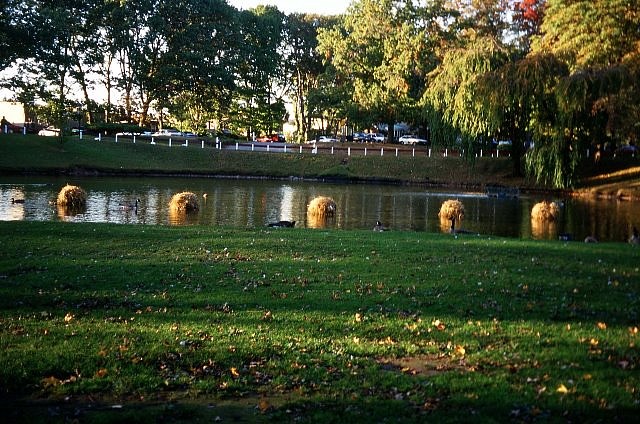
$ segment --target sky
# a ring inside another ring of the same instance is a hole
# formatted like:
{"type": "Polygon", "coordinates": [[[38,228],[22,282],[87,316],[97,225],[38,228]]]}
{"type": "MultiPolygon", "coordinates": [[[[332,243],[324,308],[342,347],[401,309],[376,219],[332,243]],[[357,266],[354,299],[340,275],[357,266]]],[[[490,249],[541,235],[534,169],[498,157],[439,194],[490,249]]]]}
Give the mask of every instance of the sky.
{"type": "Polygon", "coordinates": [[[286,14],[295,13],[307,13],[333,15],[345,13],[350,3],[350,0],[262,0],[226,0],[229,4],[239,9],[249,9],[254,8],[259,5],[273,5],[286,14]]]}

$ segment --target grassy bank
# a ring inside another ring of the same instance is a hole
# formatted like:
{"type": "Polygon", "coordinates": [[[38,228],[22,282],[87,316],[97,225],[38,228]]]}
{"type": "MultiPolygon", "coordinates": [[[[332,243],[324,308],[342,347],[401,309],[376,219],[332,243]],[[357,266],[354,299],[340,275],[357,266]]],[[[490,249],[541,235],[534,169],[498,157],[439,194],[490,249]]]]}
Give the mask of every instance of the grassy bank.
{"type": "MultiPolygon", "coordinates": [[[[200,148],[200,143],[194,142],[187,148],[179,146],[150,145],[148,141],[134,144],[129,140],[120,142],[71,139],[62,144],[52,138],[16,135],[5,135],[0,138],[0,171],[7,173],[39,172],[44,173],[63,173],[86,172],[239,176],[275,177],[280,178],[330,178],[359,181],[375,180],[394,182],[407,182],[439,185],[443,184],[473,187],[481,187],[487,183],[503,182],[509,184],[521,185],[523,180],[510,178],[511,164],[507,158],[494,159],[490,158],[481,159],[472,164],[456,157],[427,157],[426,150],[420,149],[415,158],[408,153],[395,157],[392,147],[386,155],[372,154],[365,156],[361,153],[348,156],[344,150],[333,154],[312,154],[308,145],[303,153],[272,153],[225,150],[216,150],[210,147],[200,148]]],[[[364,149],[362,144],[353,148],[364,149]]]]}
{"type": "Polygon", "coordinates": [[[565,243],[404,232],[239,229],[24,222],[0,222],[0,387],[4,417],[10,421],[221,422],[505,422],[629,422],[640,410],[639,287],[638,249],[626,244],[565,243]]]}

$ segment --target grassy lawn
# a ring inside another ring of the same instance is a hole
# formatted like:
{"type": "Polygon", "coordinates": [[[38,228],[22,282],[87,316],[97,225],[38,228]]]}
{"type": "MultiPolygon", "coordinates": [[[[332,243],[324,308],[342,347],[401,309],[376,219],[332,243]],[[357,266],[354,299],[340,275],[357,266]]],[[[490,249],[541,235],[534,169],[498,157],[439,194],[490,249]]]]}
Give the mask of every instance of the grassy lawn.
{"type": "Polygon", "coordinates": [[[392,152],[398,145],[384,146],[390,150],[386,155],[372,154],[363,156],[364,145],[353,145],[353,149],[359,149],[361,153],[347,156],[345,148],[334,153],[311,154],[311,146],[304,146],[305,150],[301,155],[298,149],[292,149],[289,154],[226,150],[217,150],[211,147],[201,148],[197,141],[191,142],[188,148],[179,146],[169,147],[165,144],[150,145],[148,140],[134,143],[127,139],[115,144],[114,140],[95,141],[91,138],[80,141],[75,138],[62,143],[51,137],[4,135],[0,138],[0,171],[7,173],[41,172],[46,173],[101,172],[107,174],[126,174],[139,173],[163,175],[203,175],[248,176],[287,178],[291,177],[315,179],[335,178],[343,180],[365,181],[369,180],[458,186],[481,187],[487,182],[523,185],[523,179],[510,177],[512,166],[508,158],[483,158],[471,163],[457,157],[428,156],[426,148],[417,149],[415,158],[407,152],[397,157],[392,152]]]}
{"type": "Polygon", "coordinates": [[[202,226],[180,227],[24,222],[0,222],[0,370],[1,412],[8,421],[39,422],[405,422],[630,422],[640,413],[639,248],[619,243],[582,244],[406,232],[330,231],[295,229],[237,229],[202,226]]]}

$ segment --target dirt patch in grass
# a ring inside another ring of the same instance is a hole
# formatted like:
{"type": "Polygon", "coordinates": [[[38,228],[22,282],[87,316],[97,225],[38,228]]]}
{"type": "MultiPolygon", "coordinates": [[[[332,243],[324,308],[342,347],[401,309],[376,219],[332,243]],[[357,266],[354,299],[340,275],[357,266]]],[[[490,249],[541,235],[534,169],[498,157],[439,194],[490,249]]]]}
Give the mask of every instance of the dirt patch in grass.
{"type": "Polygon", "coordinates": [[[421,355],[409,357],[397,358],[381,358],[377,361],[383,369],[389,371],[400,372],[411,375],[428,376],[433,376],[448,372],[466,372],[471,370],[464,359],[447,356],[437,355],[421,355]]]}

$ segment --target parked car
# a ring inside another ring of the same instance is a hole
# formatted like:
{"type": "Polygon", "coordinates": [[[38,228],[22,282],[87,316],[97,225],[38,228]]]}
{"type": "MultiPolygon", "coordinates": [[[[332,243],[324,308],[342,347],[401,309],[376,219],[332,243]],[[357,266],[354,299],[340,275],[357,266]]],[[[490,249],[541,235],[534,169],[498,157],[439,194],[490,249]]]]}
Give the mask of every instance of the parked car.
{"type": "Polygon", "coordinates": [[[371,134],[370,135],[370,139],[375,142],[383,142],[386,140],[386,136],[384,134],[378,133],[373,133],[371,134]]]}
{"type": "Polygon", "coordinates": [[[635,157],[638,155],[639,151],[638,147],[634,145],[625,145],[617,148],[614,153],[614,157],[635,157]]]}
{"type": "Polygon", "coordinates": [[[40,130],[38,133],[39,136],[59,136],[61,132],[60,133],[60,129],[58,129],[52,126],[50,126],[40,130]]]}
{"type": "Polygon", "coordinates": [[[153,133],[154,138],[155,137],[182,137],[183,135],[184,134],[176,129],[172,129],[170,128],[168,129],[164,129],[160,131],[153,133]]]}
{"type": "Polygon", "coordinates": [[[262,142],[286,142],[286,137],[282,134],[273,134],[269,135],[266,135],[258,138],[257,141],[262,142]]]}
{"type": "Polygon", "coordinates": [[[497,142],[497,149],[500,150],[510,150],[512,146],[512,144],[511,140],[502,140],[497,142]]]}
{"type": "Polygon", "coordinates": [[[399,138],[399,142],[402,144],[407,145],[424,145],[428,144],[428,141],[415,135],[404,135],[399,138]]]}
{"type": "Polygon", "coordinates": [[[367,133],[357,132],[353,134],[353,141],[358,142],[370,142],[372,139],[371,135],[367,133]]]}
{"type": "Polygon", "coordinates": [[[327,136],[320,136],[317,141],[320,142],[337,142],[339,141],[335,138],[327,136]]]}

